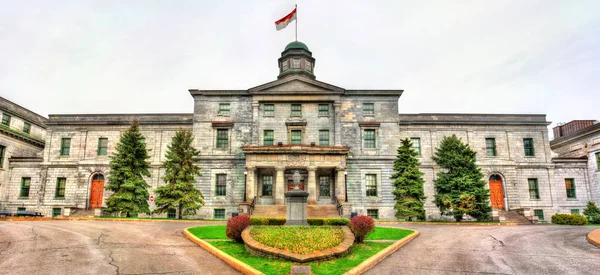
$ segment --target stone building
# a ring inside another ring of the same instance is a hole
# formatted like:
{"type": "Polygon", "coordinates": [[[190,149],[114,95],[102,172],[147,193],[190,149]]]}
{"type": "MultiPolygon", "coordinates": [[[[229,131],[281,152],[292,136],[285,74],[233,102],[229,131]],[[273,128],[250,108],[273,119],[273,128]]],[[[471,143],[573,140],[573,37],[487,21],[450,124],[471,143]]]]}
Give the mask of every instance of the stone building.
{"type": "MultiPolygon", "coordinates": [[[[489,184],[494,217],[501,220],[509,210],[532,219],[548,220],[553,213],[567,213],[582,209],[595,191],[589,179],[587,162],[568,158],[554,158],[550,146],[545,115],[435,114],[399,114],[398,102],[403,90],[384,90],[346,89],[317,80],[315,76],[315,59],[306,45],[300,42],[292,42],[286,46],[278,60],[279,74],[276,80],[245,90],[189,90],[194,102],[194,114],[174,114],[50,115],[48,119],[30,114],[23,108],[17,117],[34,116],[42,134],[32,153],[13,154],[4,160],[9,169],[0,170],[3,186],[0,203],[4,208],[13,209],[20,207],[42,211],[48,215],[66,215],[92,208],[98,216],[109,194],[104,188],[109,159],[120,136],[133,119],[138,119],[149,150],[152,176],[147,180],[153,190],[164,183],[160,179],[164,171],[161,167],[167,145],[177,129],[190,129],[195,137],[195,145],[202,153],[202,177],[197,178],[197,186],[205,196],[206,205],[196,213],[199,218],[227,218],[235,211],[244,214],[262,209],[263,214],[283,216],[284,194],[291,186],[291,177],[297,170],[302,176],[300,187],[309,192],[309,216],[334,210],[334,215],[350,216],[351,211],[387,220],[394,219],[394,203],[390,178],[397,148],[402,138],[410,137],[420,154],[421,168],[425,175],[426,214],[428,219],[443,219],[433,203],[434,189],[433,181],[440,170],[431,159],[442,137],[455,134],[478,152],[478,162],[489,184]],[[564,189],[567,180],[577,182],[577,191],[564,189]],[[23,196],[23,181],[29,180],[27,196],[23,196]]],[[[9,142],[24,142],[14,139],[0,144],[10,148],[20,146],[9,142]]],[[[16,105],[3,100],[2,111],[16,105]]]]}

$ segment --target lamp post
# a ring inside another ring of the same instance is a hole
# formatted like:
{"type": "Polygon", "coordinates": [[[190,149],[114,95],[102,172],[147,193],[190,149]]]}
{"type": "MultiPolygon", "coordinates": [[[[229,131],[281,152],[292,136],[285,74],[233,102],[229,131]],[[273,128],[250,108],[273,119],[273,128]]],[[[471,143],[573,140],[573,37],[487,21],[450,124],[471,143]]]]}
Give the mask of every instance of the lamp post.
{"type": "Polygon", "coordinates": [[[245,169],[244,174],[244,189],[243,200],[245,203],[247,199],[246,195],[247,197],[246,193],[247,177],[248,172],[245,169]]]}
{"type": "Polygon", "coordinates": [[[348,202],[347,191],[347,174],[348,174],[347,170],[344,170],[344,183],[345,187],[344,185],[345,191],[345,202],[348,202]]]}

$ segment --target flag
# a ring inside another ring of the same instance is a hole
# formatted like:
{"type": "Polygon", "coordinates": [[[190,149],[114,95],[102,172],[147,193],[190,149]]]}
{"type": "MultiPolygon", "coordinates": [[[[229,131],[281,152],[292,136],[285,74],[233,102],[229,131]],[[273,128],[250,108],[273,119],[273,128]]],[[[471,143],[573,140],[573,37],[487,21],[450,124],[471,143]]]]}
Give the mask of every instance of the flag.
{"type": "Polygon", "coordinates": [[[295,20],[296,20],[296,7],[292,12],[280,19],[275,22],[276,28],[278,31],[287,27],[289,23],[295,20]]]}

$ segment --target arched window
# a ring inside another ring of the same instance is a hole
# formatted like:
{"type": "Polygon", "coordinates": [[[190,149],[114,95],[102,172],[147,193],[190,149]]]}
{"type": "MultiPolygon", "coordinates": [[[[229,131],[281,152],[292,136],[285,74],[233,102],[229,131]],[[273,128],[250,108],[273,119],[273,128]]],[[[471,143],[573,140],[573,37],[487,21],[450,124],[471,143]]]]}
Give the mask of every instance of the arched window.
{"type": "Polygon", "coordinates": [[[104,180],[104,176],[101,174],[95,174],[92,179],[92,180],[97,181],[102,181],[104,180]]]}
{"type": "Polygon", "coordinates": [[[495,174],[493,175],[491,175],[489,179],[491,181],[502,181],[502,179],[499,175],[495,174]]]}

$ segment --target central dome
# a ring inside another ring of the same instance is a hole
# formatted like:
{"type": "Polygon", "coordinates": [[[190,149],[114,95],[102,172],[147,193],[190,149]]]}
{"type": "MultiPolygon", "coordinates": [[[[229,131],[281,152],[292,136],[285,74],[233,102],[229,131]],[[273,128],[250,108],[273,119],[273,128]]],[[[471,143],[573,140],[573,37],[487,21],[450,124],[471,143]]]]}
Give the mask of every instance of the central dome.
{"type": "Polygon", "coordinates": [[[295,41],[290,43],[285,47],[284,51],[286,51],[290,49],[303,49],[307,51],[309,51],[307,45],[299,41],[295,41]]]}

